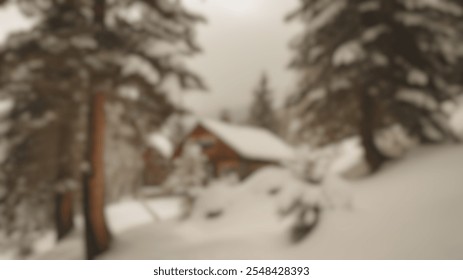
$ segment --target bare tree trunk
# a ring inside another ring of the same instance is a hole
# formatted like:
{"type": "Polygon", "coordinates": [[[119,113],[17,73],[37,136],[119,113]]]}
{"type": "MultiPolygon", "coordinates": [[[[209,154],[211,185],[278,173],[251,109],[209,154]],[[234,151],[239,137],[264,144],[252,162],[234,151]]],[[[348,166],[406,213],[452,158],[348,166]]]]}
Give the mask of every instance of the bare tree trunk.
{"type": "Polygon", "coordinates": [[[375,141],[375,136],[374,132],[376,127],[376,116],[377,112],[375,112],[376,108],[374,99],[370,96],[366,90],[361,88],[359,93],[360,97],[360,121],[359,125],[361,142],[364,150],[364,157],[372,173],[377,172],[388,158],[379,150],[375,141]]]}
{"type": "Polygon", "coordinates": [[[67,236],[70,233],[74,226],[73,205],[73,191],[67,191],[63,193],[55,193],[55,224],[57,235],[57,239],[60,240],[67,236]]]}
{"type": "Polygon", "coordinates": [[[104,109],[105,99],[105,95],[102,93],[96,93],[93,97],[89,98],[90,103],[89,118],[87,149],[87,155],[90,166],[90,170],[85,174],[84,179],[83,204],[84,208],[85,220],[86,251],[87,259],[93,259],[97,256],[105,251],[109,248],[111,239],[107,225],[104,212],[105,192],[104,167],[104,147],[105,115],[104,109]]]}

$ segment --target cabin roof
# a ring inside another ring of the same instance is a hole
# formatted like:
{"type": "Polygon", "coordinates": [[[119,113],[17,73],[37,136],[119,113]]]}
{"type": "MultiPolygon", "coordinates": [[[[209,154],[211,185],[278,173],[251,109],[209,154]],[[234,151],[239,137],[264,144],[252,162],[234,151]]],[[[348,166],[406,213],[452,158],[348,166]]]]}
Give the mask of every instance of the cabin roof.
{"type": "Polygon", "coordinates": [[[274,134],[267,130],[262,128],[247,126],[226,123],[215,120],[208,119],[206,120],[200,120],[198,125],[201,125],[219,138],[237,152],[242,158],[264,161],[275,161],[279,162],[292,159],[294,156],[294,150],[282,140],[274,134]]]}

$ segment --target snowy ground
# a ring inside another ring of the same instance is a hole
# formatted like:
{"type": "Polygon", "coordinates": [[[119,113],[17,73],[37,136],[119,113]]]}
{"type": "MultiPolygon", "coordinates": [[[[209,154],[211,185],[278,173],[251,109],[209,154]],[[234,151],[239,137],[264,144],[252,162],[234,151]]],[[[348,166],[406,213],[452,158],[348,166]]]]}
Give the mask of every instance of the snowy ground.
{"type": "MultiPolygon", "coordinates": [[[[106,207],[106,215],[111,232],[117,239],[127,231],[131,229],[152,224],[158,224],[164,221],[172,220],[178,218],[179,212],[182,207],[182,201],[177,197],[158,197],[160,198],[140,199],[128,199],[106,207]]],[[[58,244],[54,244],[55,236],[51,234],[46,235],[34,248],[35,254],[32,259],[84,259],[83,226],[83,221],[81,216],[75,218],[76,230],[71,235],[58,244]]]]}
{"type": "MultiPolygon", "coordinates": [[[[126,227],[117,234],[111,251],[102,256],[103,259],[463,259],[463,204],[461,200],[463,196],[463,146],[442,146],[418,148],[401,160],[391,163],[375,176],[350,182],[333,177],[326,181],[322,189],[306,185],[294,178],[284,169],[270,168],[257,173],[241,185],[233,186],[217,186],[201,194],[191,217],[183,221],[153,222],[153,218],[140,213],[140,221],[126,227]],[[289,242],[289,228],[293,221],[291,216],[285,218],[280,214],[296,196],[306,201],[317,202],[329,207],[324,210],[320,224],[310,236],[297,245],[289,242]]],[[[64,248],[62,244],[44,257],[48,258],[78,258],[83,255],[76,254],[76,243],[64,248]]],[[[118,210],[127,213],[134,210],[118,210]]]]}

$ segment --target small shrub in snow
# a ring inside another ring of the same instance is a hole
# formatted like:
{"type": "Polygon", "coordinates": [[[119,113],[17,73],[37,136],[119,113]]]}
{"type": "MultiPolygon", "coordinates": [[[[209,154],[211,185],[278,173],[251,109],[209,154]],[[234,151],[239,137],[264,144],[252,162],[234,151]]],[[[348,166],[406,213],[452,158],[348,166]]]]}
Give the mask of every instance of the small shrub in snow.
{"type": "Polygon", "coordinates": [[[297,209],[297,218],[295,224],[291,228],[290,232],[291,238],[292,243],[297,243],[301,241],[311,233],[317,226],[320,220],[321,209],[320,205],[312,205],[302,204],[297,209]]]}
{"type": "Polygon", "coordinates": [[[214,219],[219,217],[223,214],[223,210],[213,210],[206,213],[206,218],[210,219],[214,219]]]}
{"type": "Polygon", "coordinates": [[[306,182],[313,184],[321,184],[329,169],[332,162],[337,155],[337,147],[334,145],[323,148],[319,148],[317,149],[304,146],[299,148],[296,156],[294,160],[287,163],[288,168],[300,179],[306,182]]]}
{"type": "Polygon", "coordinates": [[[269,195],[274,196],[278,195],[279,192],[280,194],[281,188],[282,187],[277,186],[273,188],[272,188],[268,191],[269,195]]]}

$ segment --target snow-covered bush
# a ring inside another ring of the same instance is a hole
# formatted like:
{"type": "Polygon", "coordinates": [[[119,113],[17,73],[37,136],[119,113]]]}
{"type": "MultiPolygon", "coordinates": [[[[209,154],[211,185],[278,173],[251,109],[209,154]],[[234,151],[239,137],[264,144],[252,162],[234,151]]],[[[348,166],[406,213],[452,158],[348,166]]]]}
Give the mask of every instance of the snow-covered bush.
{"type": "Polygon", "coordinates": [[[168,191],[174,194],[185,196],[185,216],[188,216],[195,200],[198,190],[206,184],[207,178],[207,168],[208,159],[202,152],[200,147],[196,144],[192,142],[188,142],[184,146],[182,154],[178,158],[174,160],[174,169],[165,182],[164,187],[168,189],[168,191]]]}
{"type": "Polygon", "coordinates": [[[8,196],[8,198],[0,196],[0,251],[11,251],[14,257],[23,259],[34,252],[34,243],[51,227],[49,217],[51,214],[50,193],[46,186],[39,186],[36,190],[21,183],[13,195],[8,196]],[[8,219],[8,217],[14,217],[14,219],[8,219]]]}
{"type": "Polygon", "coordinates": [[[338,154],[338,149],[336,145],[332,145],[324,148],[312,148],[308,146],[302,146],[297,149],[296,157],[291,161],[287,162],[286,165],[294,174],[298,178],[312,184],[320,184],[323,180],[330,168],[331,164],[338,154]]]}
{"type": "Polygon", "coordinates": [[[415,145],[416,140],[414,140],[408,136],[406,131],[402,127],[398,125],[393,126],[389,127],[382,130],[376,135],[376,143],[383,153],[390,157],[395,158],[403,156],[409,148],[415,145]]]}
{"type": "Polygon", "coordinates": [[[107,104],[106,108],[107,124],[105,139],[106,143],[105,150],[105,176],[107,188],[106,189],[106,196],[109,201],[115,201],[120,199],[125,196],[133,194],[138,186],[141,185],[141,181],[143,170],[143,162],[141,156],[143,152],[143,146],[135,144],[136,133],[135,129],[123,121],[124,115],[124,108],[119,104],[107,104]]]}
{"type": "Polygon", "coordinates": [[[297,235],[301,239],[311,232],[318,222],[318,214],[327,204],[323,188],[315,186],[297,178],[289,170],[279,167],[267,167],[256,172],[244,181],[235,184],[224,181],[213,184],[197,193],[197,198],[192,210],[191,219],[204,224],[204,226],[219,227],[224,234],[245,234],[259,232],[265,232],[269,229],[279,228],[286,232],[288,240],[292,242],[297,235]]]}
{"type": "Polygon", "coordinates": [[[182,154],[178,158],[174,160],[174,169],[166,181],[165,186],[173,192],[176,193],[183,193],[194,187],[202,186],[206,183],[207,177],[207,171],[206,167],[208,159],[202,152],[199,146],[192,142],[189,142],[185,144],[182,154]]]}

